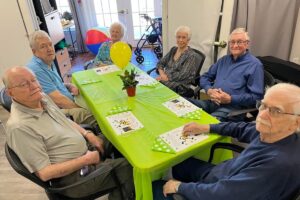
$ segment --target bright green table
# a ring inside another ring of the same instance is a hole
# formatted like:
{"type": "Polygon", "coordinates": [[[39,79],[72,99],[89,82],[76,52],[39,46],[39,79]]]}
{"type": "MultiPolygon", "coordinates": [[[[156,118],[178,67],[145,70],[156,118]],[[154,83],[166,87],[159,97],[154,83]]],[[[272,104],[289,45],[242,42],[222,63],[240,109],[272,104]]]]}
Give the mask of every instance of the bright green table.
{"type": "MultiPolygon", "coordinates": [[[[160,83],[154,87],[137,86],[136,97],[127,97],[126,91],[122,91],[122,83],[118,75],[123,71],[112,72],[112,73],[101,75],[96,74],[92,69],[87,71],[77,72],[72,75],[72,80],[78,87],[87,104],[94,115],[103,133],[126,158],[133,167],[134,178],[136,197],[137,200],[152,200],[152,180],[161,178],[166,170],[191,156],[198,155],[196,156],[207,161],[209,154],[209,149],[212,144],[218,141],[229,141],[228,138],[213,134],[210,135],[208,139],[192,146],[178,153],[174,154],[165,153],[153,151],[151,149],[154,139],[161,134],[169,131],[192,121],[195,121],[202,124],[215,123],[219,122],[207,113],[203,112],[200,120],[194,120],[179,118],[165,107],[162,104],[170,99],[178,96],[178,95],[160,83]],[[127,106],[131,108],[131,111],[135,116],[145,127],[136,131],[123,135],[116,135],[106,118],[109,111],[115,106],[127,106]],[[94,83],[86,84],[86,80],[99,81],[94,83]]],[[[216,157],[216,162],[232,157],[229,152],[220,152],[216,157]]],[[[127,68],[135,68],[131,63],[127,68]]]]}

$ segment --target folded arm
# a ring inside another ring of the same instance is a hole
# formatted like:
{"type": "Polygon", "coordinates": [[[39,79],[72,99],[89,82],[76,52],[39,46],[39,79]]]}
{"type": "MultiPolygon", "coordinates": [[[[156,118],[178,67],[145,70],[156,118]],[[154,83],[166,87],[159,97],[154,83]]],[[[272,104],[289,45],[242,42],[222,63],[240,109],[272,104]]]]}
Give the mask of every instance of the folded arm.
{"type": "Polygon", "coordinates": [[[54,178],[59,178],[70,174],[80,169],[84,166],[99,163],[99,153],[96,151],[87,151],[87,153],[86,154],[75,159],[74,159],[60,163],[52,164],[49,165],[34,173],[42,180],[47,181],[54,178]]]}

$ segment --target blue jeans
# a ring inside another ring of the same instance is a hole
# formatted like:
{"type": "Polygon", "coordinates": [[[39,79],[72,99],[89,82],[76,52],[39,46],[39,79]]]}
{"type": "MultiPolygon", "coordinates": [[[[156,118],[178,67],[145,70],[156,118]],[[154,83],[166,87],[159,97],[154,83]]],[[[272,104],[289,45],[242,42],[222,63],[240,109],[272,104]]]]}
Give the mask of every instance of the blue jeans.
{"type": "Polygon", "coordinates": [[[218,119],[218,120],[223,122],[228,121],[243,121],[245,116],[243,115],[239,115],[231,118],[227,117],[229,113],[238,109],[236,109],[232,107],[224,107],[220,106],[209,100],[198,100],[190,98],[188,99],[186,99],[195,105],[201,108],[205,111],[218,119]]]}

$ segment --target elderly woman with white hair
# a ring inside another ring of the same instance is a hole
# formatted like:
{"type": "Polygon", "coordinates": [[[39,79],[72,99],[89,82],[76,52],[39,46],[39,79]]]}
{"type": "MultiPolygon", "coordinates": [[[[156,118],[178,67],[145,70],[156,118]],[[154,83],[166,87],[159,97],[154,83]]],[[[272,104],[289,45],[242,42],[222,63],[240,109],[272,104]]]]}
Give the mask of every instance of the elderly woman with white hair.
{"type": "Polygon", "coordinates": [[[109,31],[110,33],[111,41],[109,41],[103,42],[98,51],[97,55],[94,60],[94,65],[96,66],[100,66],[109,65],[113,63],[110,57],[110,49],[113,44],[120,41],[123,37],[125,32],[125,28],[123,24],[118,22],[114,22],[116,23],[111,24],[109,31]]]}
{"type": "Polygon", "coordinates": [[[159,75],[156,79],[158,80],[171,89],[176,91],[178,86],[181,85],[190,84],[195,78],[197,74],[196,73],[198,66],[197,59],[197,55],[188,45],[191,38],[191,29],[186,26],[181,26],[176,29],[175,35],[176,37],[177,46],[173,47],[157,64],[157,70],[159,75]]]}

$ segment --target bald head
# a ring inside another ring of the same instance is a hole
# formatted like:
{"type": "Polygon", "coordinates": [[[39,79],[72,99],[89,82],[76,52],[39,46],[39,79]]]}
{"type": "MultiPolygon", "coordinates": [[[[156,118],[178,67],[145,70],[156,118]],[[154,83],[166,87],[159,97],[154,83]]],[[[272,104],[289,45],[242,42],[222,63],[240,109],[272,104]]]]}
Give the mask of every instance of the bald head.
{"type": "Polygon", "coordinates": [[[27,67],[21,66],[14,66],[5,71],[3,76],[2,79],[4,84],[6,88],[8,88],[12,87],[12,83],[16,81],[14,80],[18,77],[22,77],[24,74],[29,73],[35,76],[33,72],[29,69],[27,67]]]}
{"type": "Polygon", "coordinates": [[[42,90],[33,72],[29,69],[25,67],[21,66],[14,66],[16,67],[12,67],[5,72],[3,77],[3,81],[6,87],[6,92],[14,101],[19,103],[30,108],[41,108],[42,90]]]}

